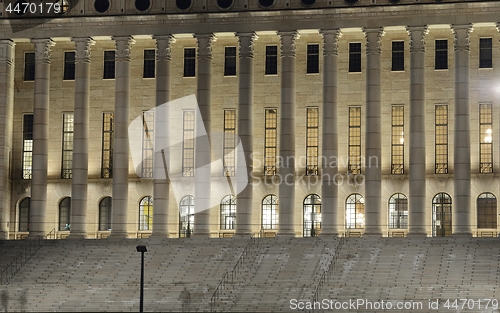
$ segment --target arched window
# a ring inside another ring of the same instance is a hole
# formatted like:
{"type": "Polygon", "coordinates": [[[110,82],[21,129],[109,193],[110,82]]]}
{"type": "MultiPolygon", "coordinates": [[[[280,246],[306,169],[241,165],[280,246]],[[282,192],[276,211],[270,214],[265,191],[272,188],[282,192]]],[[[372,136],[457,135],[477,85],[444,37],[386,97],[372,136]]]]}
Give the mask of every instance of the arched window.
{"type": "Polygon", "coordinates": [[[364,200],[363,196],[359,194],[355,193],[356,194],[352,194],[347,198],[345,207],[346,209],[346,229],[360,229],[364,228],[365,223],[364,200]]]}
{"type": "Polygon", "coordinates": [[[181,199],[179,207],[180,218],[179,221],[179,237],[185,237],[189,238],[193,232],[194,220],[194,197],[191,195],[187,195],[181,199]]]}
{"type": "Polygon", "coordinates": [[[232,195],[226,195],[222,200],[220,204],[220,225],[221,229],[226,230],[230,230],[235,228],[236,216],[236,197],[232,195]]]}
{"type": "Polygon", "coordinates": [[[432,235],[438,237],[451,236],[452,232],[452,199],[448,194],[444,193],[439,193],[433,198],[432,207],[433,211],[432,228],[432,235]]]}
{"type": "Polygon", "coordinates": [[[275,194],[270,194],[265,197],[262,202],[262,229],[267,230],[277,229],[279,220],[279,207],[278,198],[275,194]]]}
{"type": "Polygon", "coordinates": [[[29,231],[30,223],[30,197],[25,197],[19,204],[19,231],[24,232],[25,232],[29,231]]]}
{"type": "Polygon", "coordinates": [[[303,237],[315,237],[320,233],[321,229],[321,199],[317,194],[312,194],[307,196],[304,200],[303,205],[303,237]]]}
{"type": "Polygon", "coordinates": [[[494,194],[487,192],[478,196],[477,201],[477,228],[497,228],[497,200],[494,194]]]}
{"type": "Polygon", "coordinates": [[[99,231],[104,231],[111,230],[111,220],[112,202],[112,198],[110,197],[105,197],[100,201],[99,206],[99,231]]]}
{"type": "Polygon", "coordinates": [[[407,196],[401,193],[393,194],[389,200],[389,229],[408,229],[408,201],[407,196]]]}
{"type": "Polygon", "coordinates": [[[59,206],[59,231],[66,231],[70,230],[71,204],[71,198],[69,197],[65,197],[60,201],[59,206]]]}
{"type": "Polygon", "coordinates": [[[153,197],[151,196],[146,196],[141,199],[141,200],[139,204],[139,230],[152,230],[153,216],[153,197]]]}

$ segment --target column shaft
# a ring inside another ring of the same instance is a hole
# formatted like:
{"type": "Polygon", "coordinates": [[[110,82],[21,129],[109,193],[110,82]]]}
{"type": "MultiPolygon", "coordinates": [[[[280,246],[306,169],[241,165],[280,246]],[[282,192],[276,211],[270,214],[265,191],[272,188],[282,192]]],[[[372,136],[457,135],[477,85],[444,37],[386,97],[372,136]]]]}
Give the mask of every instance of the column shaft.
{"type": "Polygon", "coordinates": [[[50,39],[34,39],[30,41],[34,44],[35,52],[35,79],[34,86],[33,139],[32,172],[31,191],[30,214],[30,223],[29,228],[31,237],[39,235],[45,235],[47,231],[45,223],[46,213],[47,189],[48,149],[49,98],[50,88],[50,47],[55,43],[50,39]]]}
{"type": "Polygon", "coordinates": [[[9,177],[9,163],[11,156],[12,144],[13,122],[14,71],[14,49],[15,43],[10,40],[0,40],[0,160],[3,160],[0,163],[0,240],[8,240],[9,230],[8,224],[10,221],[11,185],[9,177]]]}
{"type": "Polygon", "coordinates": [[[335,181],[338,171],[337,163],[333,162],[338,156],[337,106],[337,78],[338,40],[341,35],[340,30],[325,30],[321,31],[324,45],[323,52],[323,103],[322,112],[323,116],[322,125],[322,148],[321,163],[322,169],[321,173],[322,177],[322,226],[321,235],[326,236],[336,235],[340,224],[338,218],[338,187],[335,181]]]}
{"type": "Polygon", "coordinates": [[[407,27],[410,38],[410,122],[409,145],[410,152],[409,157],[409,235],[413,235],[426,236],[426,160],[425,137],[425,36],[427,33],[427,26],[421,27],[407,27]]]}
{"type": "Polygon", "coordinates": [[[294,223],[295,211],[295,98],[295,75],[296,49],[295,42],[299,36],[295,30],[294,32],[282,32],[278,33],[281,39],[281,104],[279,113],[280,117],[279,156],[279,169],[278,174],[281,176],[279,188],[279,210],[279,228],[278,235],[295,236],[295,227],[294,223]]]}
{"type": "Polygon", "coordinates": [[[238,135],[243,146],[244,158],[237,156],[237,177],[243,177],[247,178],[241,182],[238,178],[238,190],[244,188],[237,196],[236,235],[244,235],[251,234],[252,230],[251,220],[252,212],[253,188],[252,182],[253,162],[251,156],[253,149],[253,58],[254,42],[257,38],[254,33],[238,33],[239,43],[239,74],[238,113],[238,122],[237,126],[238,130],[238,135]],[[244,184],[244,186],[239,185],[244,184]]]}
{"type": "Polygon", "coordinates": [[[75,65],[75,89],[74,112],[74,129],[72,181],[71,206],[71,232],[70,237],[77,238],[87,238],[87,204],[88,182],[88,148],[89,126],[90,83],[90,48],[94,43],[93,39],[88,38],[74,38],[76,52],[75,65]]]}
{"type": "Polygon", "coordinates": [[[366,171],[365,188],[365,235],[382,235],[381,226],[381,52],[380,47],[383,28],[376,28],[374,29],[364,29],[366,40],[367,69],[366,80],[366,125],[365,140],[366,144],[365,157],[365,167],[366,171]]]}
{"type": "Polygon", "coordinates": [[[469,36],[472,31],[471,25],[452,25],[452,30],[455,36],[455,90],[454,123],[455,127],[454,136],[454,204],[455,211],[453,215],[454,230],[453,235],[472,235],[471,226],[471,184],[470,129],[469,78],[469,58],[470,54],[469,45],[469,36]]]}
{"type": "Polygon", "coordinates": [[[169,112],[166,104],[170,101],[170,78],[171,56],[171,46],[175,41],[174,36],[153,36],[156,41],[156,98],[155,121],[155,145],[154,164],[153,179],[154,189],[153,193],[154,199],[153,224],[153,229],[152,236],[157,237],[168,237],[169,229],[175,229],[175,225],[169,225],[168,217],[170,184],[168,173],[168,163],[170,159],[169,138],[169,112]]]}
{"type": "Polygon", "coordinates": [[[116,45],[116,61],[115,84],[115,120],[113,156],[112,216],[112,226],[111,237],[127,238],[128,185],[129,163],[129,140],[128,135],[129,117],[130,95],[130,50],[134,40],[129,36],[125,37],[114,37],[116,45]]]}

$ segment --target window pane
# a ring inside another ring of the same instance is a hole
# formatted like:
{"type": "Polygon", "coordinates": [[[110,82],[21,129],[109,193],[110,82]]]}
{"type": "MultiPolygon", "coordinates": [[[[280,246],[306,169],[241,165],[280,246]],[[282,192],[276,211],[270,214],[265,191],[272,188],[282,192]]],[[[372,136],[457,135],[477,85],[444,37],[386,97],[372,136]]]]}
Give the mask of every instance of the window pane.
{"type": "Polygon", "coordinates": [[[153,49],[147,49],[149,50],[144,50],[144,55],[143,74],[143,78],[154,78],[155,76],[155,50],[153,49]]]}
{"type": "Polygon", "coordinates": [[[265,74],[268,75],[273,75],[277,74],[277,63],[278,61],[277,46],[266,46],[266,51],[265,70],[265,74]]]}
{"type": "Polygon", "coordinates": [[[75,78],[75,52],[65,52],[64,57],[64,80],[74,80],[75,78]]]}
{"type": "Polygon", "coordinates": [[[361,72],[361,43],[349,43],[349,72],[361,72]]]}

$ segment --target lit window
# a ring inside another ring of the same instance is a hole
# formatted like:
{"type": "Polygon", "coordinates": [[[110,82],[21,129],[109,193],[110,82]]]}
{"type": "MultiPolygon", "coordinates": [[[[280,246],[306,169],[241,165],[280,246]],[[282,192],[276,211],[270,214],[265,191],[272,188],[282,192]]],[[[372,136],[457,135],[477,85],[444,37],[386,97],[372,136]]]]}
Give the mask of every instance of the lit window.
{"type": "Polygon", "coordinates": [[[69,231],[71,226],[70,224],[71,210],[71,198],[69,197],[65,197],[60,201],[59,206],[59,231],[69,231]]]}
{"type": "Polygon", "coordinates": [[[142,177],[147,178],[153,178],[153,167],[154,145],[154,111],[144,111],[142,114],[143,129],[142,144],[142,166],[141,173],[142,177]]]}
{"type": "Polygon", "coordinates": [[[435,40],[435,69],[437,70],[444,69],[448,69],[448,40],[435,40]]]}
{"type": "Polygon", "coordinates": [[[480,45],[479,58],[479,68],[492,68],[492,38],[480,38],[479,47],[480,45]]]}
{"type": "Polygon", "coordinates": [[[319,44],[308,44],[307,47],[307,68],[306,70],[308,74],[313,73],[319,73],[319,44]]]}
{"type": "Polygon", "coordinates": [[[33,52],[26,52],[25,54],[24,67],[24,81],[34,81],[35,79],[35,53],[33,52]]]}
{"type": "Polygon", "coordinates": [[[321,231],[321,199],[317,194],[312,194],[307,196],[304,200],[303,205],[303,237],[314,237],[318,236],[321,231]]]}
{"type": "Polygon", "coordinates": [[[361,43],[349,43],[349,72],[361,72],[361,43]]]}
{"type": "Polygon", "coordinates": [[[389,229],[404,229],[408,228],[408,199],[404,194],[400,193],[395,193],[389,200],[389,229]]]}
{"type": "Polygon", "coordinates": [[[141,199],[141,200],[139,204],[139,230],[152,230],[153,224],[153,197],[151,196],[146,196],[141,199]]]}
{"type": "Polygon", "coordinates": [[[235,150],[236,142],[236,110],[224,110],[224,129],[223,154],[224,172],[224,176],[235,176],[235,164],[236,154],[235,150]]]}
{"type": "Polygon", "coordinates": [[[349,122],[348,161],[348,172],[351,174],[361,174],[361,107],[349,107],[349,122]]]}
{"type": "Polygon", "coordinates": [[[236,47],[225,47],[225,55],[224,72],[224,76],[235,76],[236,74],[236,63],[237,65],[236,58],[236,47]]]}
{"type": "Polygon", "coordinates": [[[394,71],[404,71],[405,64],[404,53],[404,41],[393,41],[392,44],[392,66],[391,70],[394,71]]]}
{"type": "Polygon", "coordinates": [[[264,175],[276,175],[276,163],[277,141],[277,109],[265,109],[265,136],[264,159],[264,175]]]}
{"type": "Polygon", "coordinates": [[[32,168],[33,146],[33,114],[23,114],[23,147],[22,162],[23,170],[22,179],[32,179],[32,168]]]}
{"type": "Polygon", "coordinates": [[[226,195],[222,200],[220,204],[220,226],[222,230],[230,230],[235,229],[236,217],[236,198],[232,195],[226,195]]]}
{"type": "Polygon", "coordinates": [[[73,153],[74,121],[74,113],[63,113],[63,135],[62,142],[62,165],[61,178],[68,179],[72,178],[73,153]]]}
{"type": "Polygon", "coordinates": [[[103,119],[102,142],[102,152],[101,175],[102,178],[112,178],[113,160],[113,154],[114,120],[114,113],[103,113],[103,119]]]}
{"type": "Polygon", "coordinates": [[[448,194],[444,193],[439,193],[433,198],[432,207],[433,212],[432,229],[432,237],[440,237],[451,236],[452,232],[452,199],[448,194]]]}
{"type": "Polygon", "coordinates": [[[195,77],[196,69],[196,52],[195,48],[185,48],[184,51],[184,77],[195,77]]]}
{"type": "Polygon", "coordinates": [[[75,53],[76,52],[73,51],[69,52],[65,52],[64,55],[64,75],[63,79],[66,80],[74,80],[75,78],[75,53]]]}
{"type": "Polygon", "coordinates": [[[359,194],[356,193],[349,196],[346,201],[346,229],[359,229],[364,228],[365,223],[365,219],[364,198],[359,194]]]}
{"type": "Polygon", "coordinates": [[[444,174],[448,173],[448,105],[436,105],[435,108],[435,174],[444,174]]]}
{"type": "Polygon", "coordinates": [[[279,206],[278,199],[276,195],[270,194],[265,197],[262,202],[262,229],[267,230],[273,230],[278,229],[279,213],[279,206]]]}
{"type": "Polygon", "coordinates": [[[278,62],[278,50],[277,46],[273,45],[274,46],[266,46],[266,50],[265,69],[265,75],[275,75],[277,74],[278,62]]]}
{"type": "Polygon", "coordinates": [[[186,177],[190,177],[194,176],[194,167],[195,135],[195,112],[191,110],[187,111],[183,111],[183,136],[182,159],[182,176],[186,177]]]}
{"type": "Polygon", "coordinates": [[[103,78],[106,79],[114,79],[115,77],[115,51],[113,50],[111,51],[104,51],[104,69],[103,78]]]}
{"type": "Polygon", "coordinates": [[[179,238],[189,238],[193,232],[194,220],[194,198],[191,194],[183,197],[180,202],[179,209],[180,218],[179,219],[179,238]]]}
{"type": "Polygon", "coordinates": [[[105,197],[100,201],[99,206],[99,231],[106,231],[111,230],[111,225],[112,203],[112,198],[110,197],[105,197]]]}
{"type": "Polygon", "coordinates": [[[319,108],[307,108],[306,127],[306,175],[318,175],[318,154],[319,136],[318,138],[319,130],[319,108]]]}
{"type": "Polygon", "coordinates": [[[153,49],[147,49],[149,50],[144,50],[143,73],[143,78],[154,78],[155,76],[155,50],[153,49]]]}
{"type": "Polygon", "coordinates": [[[480,140],[480,173],[493,173],[493,144],[492,109],[492,104],[479,104],[479,112],[480,140]]]}
{"type": "Polygon", "coordinates": [[[497,198],[491,193],[487,192],[481,194],[477,199],[477,228],[492,228],[497,229],[497,198]]]}
{"type": "Polygon", "coordinates": [[[404,106],[392,106],[392,123],[391,150],[391,174],[404,174],[404,106]]]}

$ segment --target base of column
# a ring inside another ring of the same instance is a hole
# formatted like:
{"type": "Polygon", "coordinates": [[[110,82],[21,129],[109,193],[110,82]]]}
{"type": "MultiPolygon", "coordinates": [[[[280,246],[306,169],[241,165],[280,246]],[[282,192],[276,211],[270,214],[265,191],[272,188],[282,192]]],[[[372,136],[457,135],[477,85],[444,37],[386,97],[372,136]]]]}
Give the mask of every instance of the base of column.
{"type": "Polygon", "coordinates": [[[362,234],[362,237],[373,238],[378,238],[383,236],[382,232],[378,232],[372,231],[370,232],[366,232],[362,234]]]}
{"type": "Polygon", "coordinates": [[[87,234],[83,233],[75,233],[77,234],[69,233],[71,234],[67,237],[65,238],[68,240],[79,240],[88,239],[88,238],[87,234]]]}
{"type": "Polygon", "coordinates": [[[205,239],[210,238],[210,233],[194,233],[190,235],[190,238],[197,239],[205,239]]]}
{"type": "Polygon", "coordinates": [[[284,231],[282,232],[278,232],[276,236],[280,238],[291,238],[296,237],[296,236],[295,232],[284,231]]]}
{"type": "Polygon", "coordinates": [[[472,233],[470,232],[456,232],[458,233],[454,233],[453,232],[452,237],[465,237],[469,238],[472,237],[472,233]]]}
{"type": "Polygon", "coordinates": [[[128,238],[128,234],[123,232],[117,233],[116,232],[114,233],[112,232],[107,239],[112,239],[110,240],[117,239],[126,239],[128,238]]]}
{"type": "Polygon", "coordinates": [[[423,238],[427,237],[427,233],[425,232],[411,232],[407,234],[407,237],[410,238],[423,238]]]}
{"type": "Polygon", "coordinates": [[[168,233],[169,232],[153,232],[149,238],[154,239],[162,239],[169,238],[168,233]]]}
{"type": "Polygon", "coordinates": [[[329,232],[325,232],[323,231],[317,236],[320,237],[332,237],[339,236],[339,232],[333,231],[329,232]]]}

